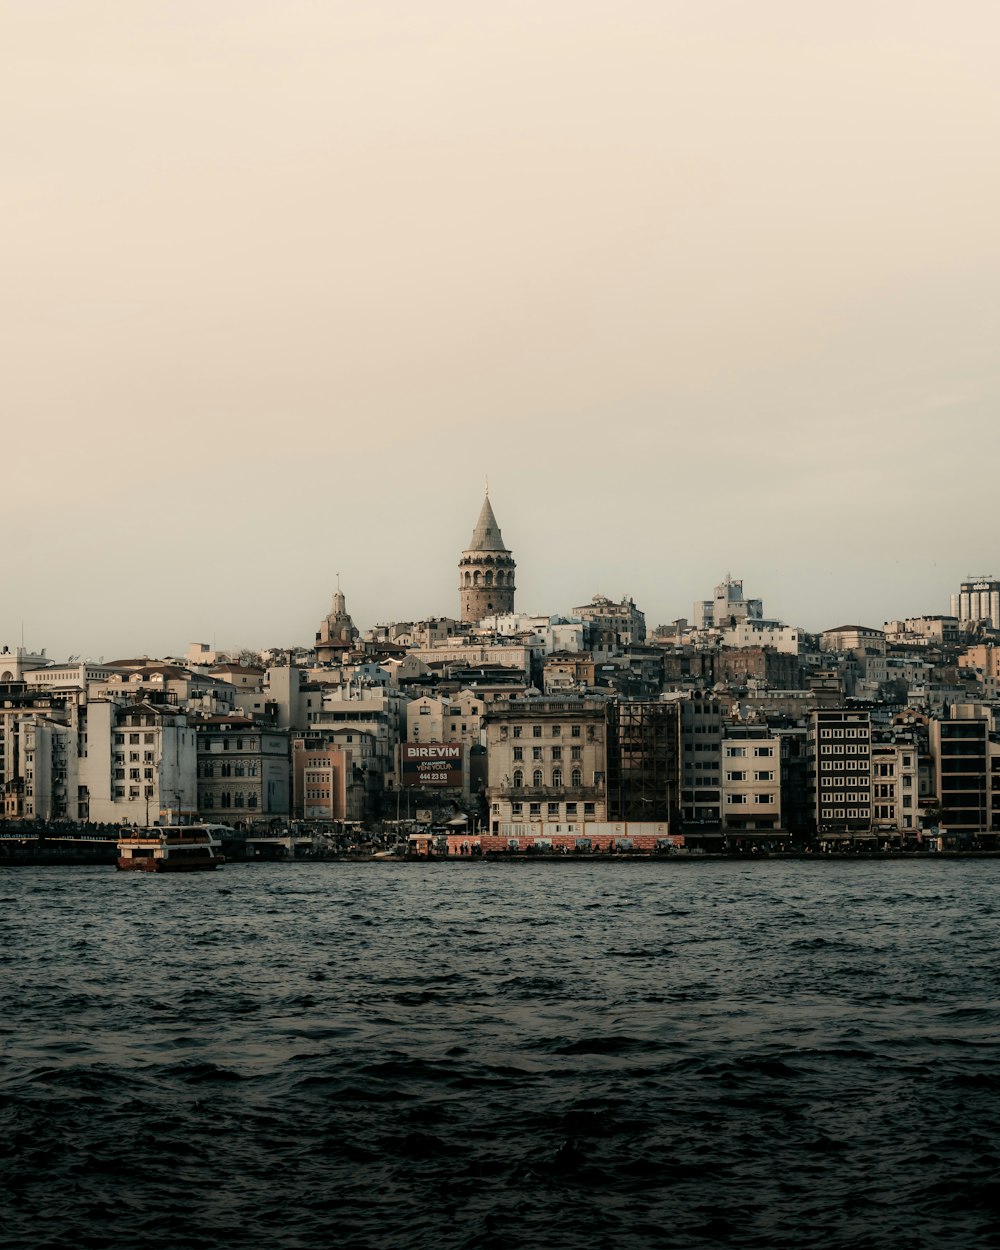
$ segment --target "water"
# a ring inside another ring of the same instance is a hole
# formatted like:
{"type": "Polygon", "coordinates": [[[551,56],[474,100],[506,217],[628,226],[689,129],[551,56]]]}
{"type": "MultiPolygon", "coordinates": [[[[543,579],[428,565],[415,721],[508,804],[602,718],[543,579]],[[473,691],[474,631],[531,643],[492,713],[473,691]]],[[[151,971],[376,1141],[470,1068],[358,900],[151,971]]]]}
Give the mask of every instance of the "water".
{"type": "Polygon", "coordinates": [[[93,868],[21,868],[0,873],[0,1240],[6,1250],[93,1247],[406,1248],[808,1246],[836,1249],[997,1246],[1000,1151],[997,861],[765,863],[692,862],[230,865],[219,873],[165,878],[93,868]]]}

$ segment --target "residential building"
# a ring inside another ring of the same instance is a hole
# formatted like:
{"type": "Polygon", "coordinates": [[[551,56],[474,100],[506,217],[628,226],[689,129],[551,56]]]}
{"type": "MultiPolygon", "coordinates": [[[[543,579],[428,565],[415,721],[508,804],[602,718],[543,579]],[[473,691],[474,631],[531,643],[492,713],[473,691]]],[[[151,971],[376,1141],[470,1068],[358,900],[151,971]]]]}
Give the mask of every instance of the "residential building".
{"type": "Polygon", "coordinates": [[[727,725],[721,742],[722,764],[722,824],[726,830],[759,831],[779,831],[782,827],[782,809],[781,742],[764,726],[742,727],[727,725]]]}

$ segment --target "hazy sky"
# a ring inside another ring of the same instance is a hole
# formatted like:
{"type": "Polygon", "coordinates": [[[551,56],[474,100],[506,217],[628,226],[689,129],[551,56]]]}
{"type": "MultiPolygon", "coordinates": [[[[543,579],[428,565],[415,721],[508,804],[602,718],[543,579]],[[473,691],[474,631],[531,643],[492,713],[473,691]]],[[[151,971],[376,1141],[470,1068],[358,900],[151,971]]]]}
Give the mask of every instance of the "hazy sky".
{"type": "Polygon", "coordinates": [[[999,573],[997,475],[1000,446],[1000,10],[993,1],[658,0],[654,2],[383,0],[0,0],[0,312],[3,551],[0,640],[65,654],[181,653],[193,639],[251,647],[311,641],[339,573],[357,624],[458,613],[457,562],[479,512],[485,474],[504,537],[518,561],[518,608],[563,613],[597,593],[633,595],[652,625],[684,614],[730,570],[771,614],[812,629],[948,609],[948,596],[967,572],[999,573]]]}

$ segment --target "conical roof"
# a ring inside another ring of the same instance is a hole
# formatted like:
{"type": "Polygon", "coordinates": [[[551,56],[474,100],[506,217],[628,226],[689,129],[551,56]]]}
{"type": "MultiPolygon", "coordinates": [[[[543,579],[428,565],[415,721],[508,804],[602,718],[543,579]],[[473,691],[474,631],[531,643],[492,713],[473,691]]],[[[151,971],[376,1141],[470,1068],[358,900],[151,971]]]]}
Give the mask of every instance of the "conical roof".
{"type": "Polygon", "coordinates": [[[499,527],[487,494],[484,501],[467,551],[490,551],[503,552],[507,550],[504,545],[499,527]]]}

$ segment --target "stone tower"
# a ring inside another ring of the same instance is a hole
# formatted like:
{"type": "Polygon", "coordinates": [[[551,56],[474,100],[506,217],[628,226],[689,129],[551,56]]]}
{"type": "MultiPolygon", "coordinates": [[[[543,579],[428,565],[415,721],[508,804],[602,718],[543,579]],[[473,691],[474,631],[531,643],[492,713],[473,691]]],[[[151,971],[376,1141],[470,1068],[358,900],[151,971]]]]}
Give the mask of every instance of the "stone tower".
{"type": "Polygon", "coordinates": [[[333,596],[332,610],[322,621],[319,630],[316,634],[315,647],[317,662],[321,664],[335,663],[347,652],[352,649],[359,635],[351,617],[346,611],[346,598],[340,589],[338,576],[338,587],[333,596]]]}
{"type": "Polygon", "coordinates": [[[461,615],[462,622],[475,623],[487,616],[512,612],[514,608],[515,578],[515,562],[510,551],[505,547],[487,492],[469,546],[463,553],[459,564],[461,615]]]}

